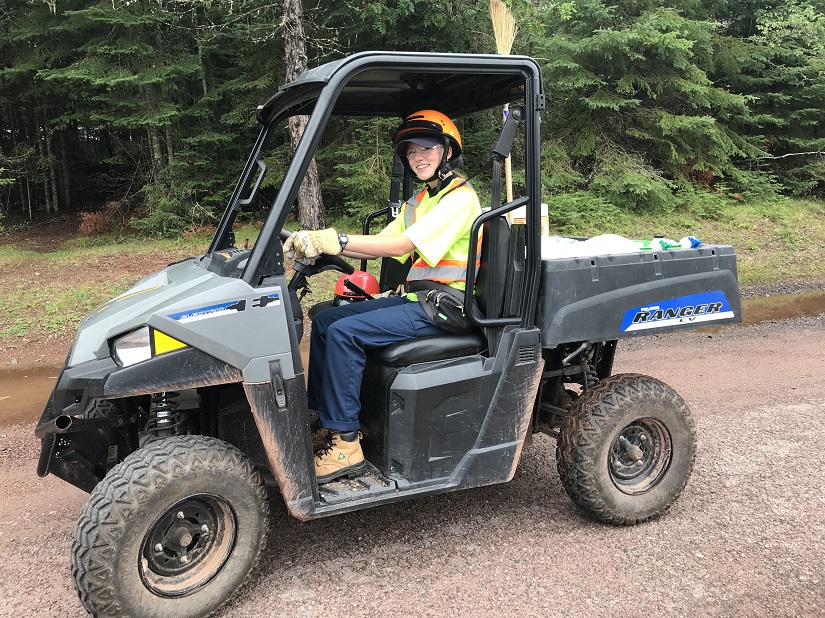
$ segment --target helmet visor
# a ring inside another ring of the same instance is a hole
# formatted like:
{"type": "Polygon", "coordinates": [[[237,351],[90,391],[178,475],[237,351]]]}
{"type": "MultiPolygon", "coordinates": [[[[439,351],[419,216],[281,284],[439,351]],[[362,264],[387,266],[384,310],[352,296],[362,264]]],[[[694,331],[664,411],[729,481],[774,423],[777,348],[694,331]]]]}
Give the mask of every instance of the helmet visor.
{"type": "Polygon", "coordinates": [[[400,156],[404,156],[411,144],[425,148],[431,148],[444,145],[442,140],[440,140],[428,137],[414,137],[406,140],[399,141],[396,146],[396,151],[400,156]]]}

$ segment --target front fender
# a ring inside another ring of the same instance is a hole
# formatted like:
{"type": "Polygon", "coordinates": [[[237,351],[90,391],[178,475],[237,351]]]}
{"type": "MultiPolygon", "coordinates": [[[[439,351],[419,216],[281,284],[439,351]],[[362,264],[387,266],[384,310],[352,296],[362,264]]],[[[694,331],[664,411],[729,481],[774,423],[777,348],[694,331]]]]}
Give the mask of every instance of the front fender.
{"type": "Polygon", "coordinates": [[[89,423],[73,423],[70,419],[83,412],[92,399],[114,399],[241,382],[243,378],[240,370],[195,348],[185,348],[144,361],[128,367],[120,367],[110,358],[100,359],[63,369],[35,431],[41,437],[41,451],[37,472],[41,477],[51,473],[89,493],[102,478],[108,469],[109,445],[97,429],[124,426],[128,421],[120,416],[101,420],[99,428],[87,429],[89,423]],[[63,416],[70,422],[54,422],[63,416]]]}

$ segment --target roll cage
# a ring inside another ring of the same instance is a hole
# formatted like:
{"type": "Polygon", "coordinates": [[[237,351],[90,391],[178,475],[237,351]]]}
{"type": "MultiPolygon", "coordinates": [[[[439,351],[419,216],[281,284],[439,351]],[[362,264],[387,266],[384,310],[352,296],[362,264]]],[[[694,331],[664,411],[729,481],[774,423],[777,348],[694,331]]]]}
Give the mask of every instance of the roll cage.
{"type": "MultiPolygon", "coordinates": [[[[545,107],[539,66],[531,57],[515,56],[387,52],[365,52],[306,71],[281,89],[256,111],[262,128],[209,248],[209,253],[232,246],[231,229],[238,211],[255,196],[266,168],[260,152],[268,134],[279,122],[292,115],[309,115],[309,120],[241,276],[249,285],[256,286],[268,275],[283,273],[283,256],[280,247],[281,234],[306,172],[330,117],[334,115],[364,117],[402,117],[417,109],[436,108],[453,118],[519,101],[524,109],[523,123],[525,143],[525,195],[517,203],[526,206],[528,220],[526,246],[525,282],[518,305],[522,325],[530,325],[538,296],[540,212],[540,133],[539,112],[545,107]]],[[[506,203],[500,211],[509,210],[506,203]]]]}

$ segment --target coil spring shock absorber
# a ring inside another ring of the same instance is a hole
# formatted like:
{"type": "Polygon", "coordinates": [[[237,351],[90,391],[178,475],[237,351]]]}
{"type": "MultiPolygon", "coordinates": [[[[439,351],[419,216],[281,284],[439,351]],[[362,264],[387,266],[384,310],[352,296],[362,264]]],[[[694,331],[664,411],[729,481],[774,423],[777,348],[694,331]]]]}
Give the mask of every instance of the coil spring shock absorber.
{"type": "Polygon", "coordinates": [[[582,372],[570,379],[577,382],[586,390],[599,382],[599,380],[594,361],[596,349],[600,345],[593,346],[590,342],[585,341],[563,359],[561,364],[565,365],[572,364],[572,361],[580,357],[577,362],[582,368],[582,372]]]}
{"type": "Polygon", "coordinates": [[[179,405],[174,399],[179,396],[178,392],[171,391],[160,393],[152,396],[150,403],[149,418],[146,424],[145,430],[152,433],[157,438],[172,436],[176,434],[178,421],[176,411],[179,405]]]}
{"type": "MultiPolygon", "coordinates": [[[[588,358],[582,374],[580,374],[578,381],[585,389],[592,388],[599,380],[594,364],[591,359],[588,358]]],[[[582,363],[583,367],[586,363],[582,363]]]]}

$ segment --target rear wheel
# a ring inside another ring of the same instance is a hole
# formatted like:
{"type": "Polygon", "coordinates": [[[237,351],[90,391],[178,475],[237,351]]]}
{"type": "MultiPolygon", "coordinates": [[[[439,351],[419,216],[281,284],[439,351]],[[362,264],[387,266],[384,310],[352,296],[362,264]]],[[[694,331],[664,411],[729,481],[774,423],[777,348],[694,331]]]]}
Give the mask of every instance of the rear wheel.
{"type": "Polygon", "coordinates": [[[133,453],[109,472],[93,491],[76,524],[72,547],[72,575],[82,603],[93,616],[188,618],[207,616],[221,606],[244,582],[257,561],[266,539],[268,512],[267,493],[257,471],[238,449],[217,439],[200,436],[179,436],[158,440],[133,453]]]}
{"type": "Polygon", "coordinates": [[[631,524],[645,521],[666,511],[681,493],[689,479],[695,458],[696,446],[695,426],[686,403],[671,387],[651,377],[634,374],[619,374],[603,380],[594,388],[584,392],[562,423],[557,450],[557,466],[565,490],[575,503],[593,517],[606,523],[631,524]]]}

